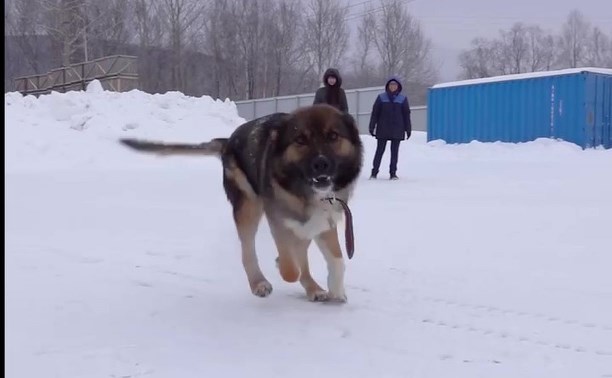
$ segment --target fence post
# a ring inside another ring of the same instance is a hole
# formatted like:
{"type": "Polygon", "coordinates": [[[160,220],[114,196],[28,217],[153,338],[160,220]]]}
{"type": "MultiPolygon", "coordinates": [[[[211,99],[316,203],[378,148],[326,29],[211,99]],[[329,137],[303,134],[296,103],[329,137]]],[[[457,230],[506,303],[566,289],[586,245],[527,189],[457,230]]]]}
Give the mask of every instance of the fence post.
{"type": "Polygon", "coordinates": [[[85,69],[85,63],[84,61],[81,65],[81,76],[82,90],[84,91],[86,89],[85,76],[84,77],[85,69]]]}
{"type": "Polygon", "coordinates": [[[358,88],[355,93],[356,93],[356,107],[355,105],[356,111],[355,115],[357,123],[358,125],[359,123],[359,113],[360,115],[359,109],[359,105],[360,91],[358,88]]]}

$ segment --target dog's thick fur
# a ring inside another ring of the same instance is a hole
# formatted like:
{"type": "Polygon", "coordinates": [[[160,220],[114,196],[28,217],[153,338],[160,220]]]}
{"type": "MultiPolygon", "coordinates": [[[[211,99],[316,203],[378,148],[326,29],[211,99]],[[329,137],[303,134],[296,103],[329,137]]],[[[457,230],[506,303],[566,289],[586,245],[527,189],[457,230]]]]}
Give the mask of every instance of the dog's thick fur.
{"type": "Polygon", "coordinates": [[[362,167],[363,146],[353,117],[327,105],[315,105],[298,109],[291,113],[277,113],[247,122],[238,127],[229,138],[219,138],[203,144],[171,144],[133,139],[121,139],[123,144],[140,151],[164,155],[193,154],[220,156],[223,167],[223,184],[227,197],[233,208],[233,214],[242,250],[242,261],[252,293],[264,298],[272,292],[272,287],[261,271],[255,249],[255,237],[261,218],[265,213],[278,251],[277,263],[283,280],[290,282],[300,281],[311,301],[346,300],[344,281],[344,262],[336,225],[342,214],[342,209],[337,203],[323,199],[333,197],[348,202],[362,167]],[[309,270],[307,251],[313,239],[325,257],[328,270],[328,291],[323,290],[312,277],[309,270]]]}

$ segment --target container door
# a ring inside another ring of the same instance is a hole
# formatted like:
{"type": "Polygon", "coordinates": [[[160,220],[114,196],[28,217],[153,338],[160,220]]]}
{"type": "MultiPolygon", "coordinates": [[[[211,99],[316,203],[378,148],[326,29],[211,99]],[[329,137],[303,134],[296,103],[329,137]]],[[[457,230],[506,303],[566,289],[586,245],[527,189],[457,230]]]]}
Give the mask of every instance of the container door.
{"type": "Polygon", "coordinates": [[[602,145],[607,149],[612,148],[612,76],[608,76],[603,78],[602,105],[601,103],[602,109],[601,108],[602,115],[602,145]]]}
{"type": "Polygon", "coordinates": [[[591,76],[587,82],[586,91],[587,98],[585,103],[586,107],[586,127],[585,131],[586,143],[585,147],[597,147],[612,148],[612,76],[609,76],[596,74],[591,76]]]}

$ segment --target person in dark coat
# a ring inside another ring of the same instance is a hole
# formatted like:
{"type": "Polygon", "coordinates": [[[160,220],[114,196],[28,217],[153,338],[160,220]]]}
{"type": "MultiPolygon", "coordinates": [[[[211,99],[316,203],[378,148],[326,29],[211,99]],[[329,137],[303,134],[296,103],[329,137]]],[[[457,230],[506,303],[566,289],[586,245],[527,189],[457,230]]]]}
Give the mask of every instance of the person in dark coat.
{"type": "Polygon", "coordinates": [[[345,92],[343,88],[341,88],[342,80],[338,70],[333,68],[328,68],[323,75],[323,80],[324,86],[320,88],[316,91],[313,104],[325,103],[333,106],[344,112],[348,112],[348,106],[345,92]]]}
{"type": "Polygon", "coordinates": [[[411,128],[410,109],[408,99],[405,95],[401,94],[402,88],[401,81],[396,77],[391,77],[387,82],[385,86],[385,92],[378,95],[373,106],[369,126],[369,131],[372,136],[376,137],[377,141],[377,145],[371,173],[371,178],[375,179],[378,175],[381,162],[388,141],[391,141],[391,158],[389,170],[391,180],[399,179],[396,175],[400,142],[405,139],[409,139],[411,135],[411,128]]]}

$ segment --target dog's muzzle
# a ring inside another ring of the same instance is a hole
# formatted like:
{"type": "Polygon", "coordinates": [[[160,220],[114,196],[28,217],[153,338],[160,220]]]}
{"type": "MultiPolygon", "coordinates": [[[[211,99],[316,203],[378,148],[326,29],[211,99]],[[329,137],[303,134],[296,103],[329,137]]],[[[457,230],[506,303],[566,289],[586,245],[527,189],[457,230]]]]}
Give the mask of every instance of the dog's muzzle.
{"type": "Polygon", "coordinates": [[[311,163],[312,178],[311,181],[314,188],[320,190],[326,190],[332,186],[332,169],[333,169],[331,161],[326,157],[322,155],[319,155],[313,159],[311,163]]]}
{"type": "Polygon", "coordinates": [[[320,189],[322,190],[331,187],[332,183],[332,181],[331,176],[323,175],[312,179],[312,184],[316,189],[320,189]]]}

